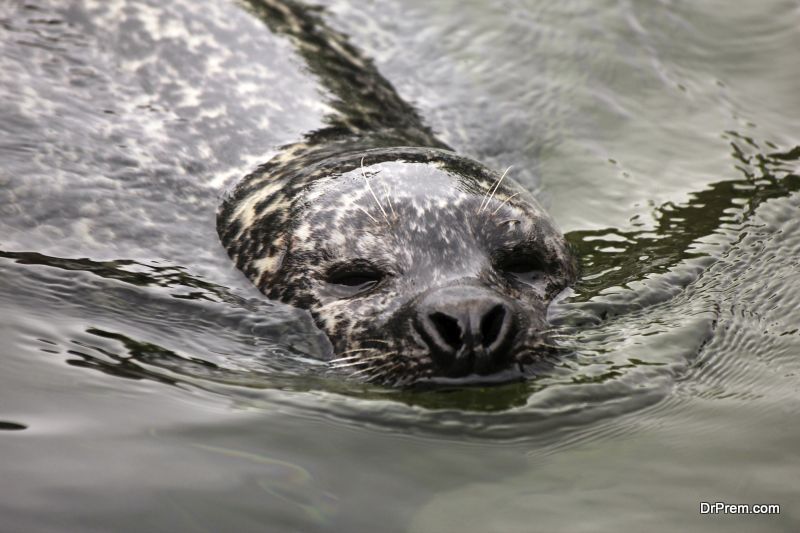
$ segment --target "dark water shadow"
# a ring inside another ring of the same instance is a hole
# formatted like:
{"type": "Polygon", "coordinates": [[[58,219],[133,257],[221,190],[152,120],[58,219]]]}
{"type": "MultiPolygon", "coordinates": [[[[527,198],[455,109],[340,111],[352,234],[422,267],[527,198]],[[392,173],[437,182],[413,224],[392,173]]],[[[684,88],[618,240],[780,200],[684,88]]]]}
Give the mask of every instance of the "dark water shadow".
{"type": "Polygon", "coordinates": [[[28,429],[28,426],[19,423],[7,421],[0,421],[0,431],[19,431],[28,429]]]}

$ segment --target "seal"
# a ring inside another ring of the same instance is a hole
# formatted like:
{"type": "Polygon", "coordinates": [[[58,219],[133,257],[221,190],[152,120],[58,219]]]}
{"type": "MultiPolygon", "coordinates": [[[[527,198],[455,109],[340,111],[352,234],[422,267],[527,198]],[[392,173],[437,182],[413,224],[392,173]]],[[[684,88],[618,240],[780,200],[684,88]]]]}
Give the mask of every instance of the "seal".
{"type": "Polygon", "coordinates": [[[521,378],[548,348],[546,310],[553,298],[576,279],[576,262],[562,234],[530,193],[508,176],[452,151],[426,128],[417,114],[342,35],[327,29],[318,17],[294,3],[258,0],[272,29],[291,33],[310,54],[309,64],[328,72],[337,65],[336,79],[354,80],[362,98],[333,120],[331,127],[307,134],[303,141],[288,145],[276,156],[247,176],[223,200],[217,218],[218,234],[232,260],[266,296],[307,310],[334,346],[331,366],[371,382],[399,386],[491,375],[495,379],[521,378]]]}

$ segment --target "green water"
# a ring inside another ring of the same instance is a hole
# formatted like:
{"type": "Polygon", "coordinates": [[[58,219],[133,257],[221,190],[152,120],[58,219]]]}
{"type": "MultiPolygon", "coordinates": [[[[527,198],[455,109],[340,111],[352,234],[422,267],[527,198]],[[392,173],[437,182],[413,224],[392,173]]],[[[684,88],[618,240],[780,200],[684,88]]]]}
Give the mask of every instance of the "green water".
{"type": "MultiPolygon", "coordinates": [[[[409,531],[796,531],[800,526],[797,444],[800,440],[800,141],[800,7],[794,2],[453,2],[324,0],[323,19],[357,45],[447,144],[498,169],[512,166],[515,177],[537,192],[582,258],[582,280],[551,309],[551,320],[572,350],[563,363],[529,383],[456,391],[399,392],[326,378],[310,356],[321,342],[305,315],[264,300],[231,266],[215,237],[213,222],[219,187],[195,184],[222,182],[261,162],[257,128],[301,133],[317,126],[285,109],[267,126],[237,103],[236,97],[286,82],[254,69],[251,77],[196,73],[201,108],[172,99],[169,84],[147,85],[174,69],[191,76],[192,58],[175,53],[169,37],[157,44],[136,41],[136,26],[119,32],[119,64],[85,52],[94,45],[77,14],[38,2],[0,6],[0,102],[12,102],[25,112],[0,106],[0,333],[0,531],[409,531]],[[779,515],[700,515],[701,502],[780,504],[779,515]],[[210,101],[226,102],[228,114],[201,113],[210,101]],[[164,58],[167,69],[146,63],[144,49],[164,58]],[[158,120],[136,122],[148,112],[158,120]]],[[[230,40],[233,66],[259,61],[261,23],[239,5],[221,0],[208,4],[230,40]]],[[[179,1],[161,20],[164,29],[206,19],[179,1]]],[[[199,21],[194,53],[206,54],[199,21]]],[[[298,98],[315,90],[292,79],[298,98]]],[[[125,8],[147,2],[114,2],[125,8]]]]}

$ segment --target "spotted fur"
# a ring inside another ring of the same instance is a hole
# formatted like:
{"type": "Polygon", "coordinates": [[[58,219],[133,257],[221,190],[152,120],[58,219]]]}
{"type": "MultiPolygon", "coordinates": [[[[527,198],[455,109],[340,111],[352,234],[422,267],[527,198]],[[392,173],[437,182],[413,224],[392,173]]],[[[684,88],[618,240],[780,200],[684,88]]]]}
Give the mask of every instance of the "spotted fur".
{"type": "Polygon", "coordinates": [[[546,340],[540,333],[546,328],[545,313],[551,298],[574,280],[575,266],[566,243],[548,215],[526,191],[508,177],[495,188],[501,176],[478,163],[443,150],[430,148],[388,148],[357,151],[298,165],[294,158],[291,163],[292,172],[285,173],[280,163],[272,162],[246,178],[224,204],[219,217],[219,233],[232,258],[266,296],[309,310],[319,326],[332,341],[338,362],[366,379],[402,385],[437,375],[435,366],[413,326],[413,312],[419,300],[431,290],[451,285],[482,286],[515,302],[516,319],[525,325],[514,344],[515,358],[522,366],[546,340]],[[342,264],[352,264],[365,261],[387,273],[386,278],[363,295],[342,294],[328,281],[331,270],[342,264]],[[544,277],[538,284],[524,285],[505,275],[495,267],[498,253],[533,249],[543,265],[544,277]]]}
{"type": "Polygon", "coordinates": [[[401,385],[436,377],[437,371],[425,343],[412,325],[416,308],[421,299],[434,290],[452,286],[481,287],[512,302],[516,323],[521,325],[513,343],[514,360],[520,368],[543,349],[546,307],[555,295],[575,279],[575,264],[564,238],[534,198],[511,178],[451,151],[422,124],[420,117],[346,40],[292,1],[252,0],[254,7],[265,11],[271,29],[293,35],[312,69],[319,69],[328,86],[348,103],[328,121],[332,126],[309,134],[302,141],[292,144],[242,180],[224,199],[218,214],[218,234],[235,264],[270,298],[309,310],[319,327],[328,335],[336,351],[331,366],[370,381],[401,385]],[[365,265],[382,273],[381,281],[364,291],[345,291],[332,280],[333,271],[365,265]],[[536,257],[542,276],[534,283],[523,283],[498,267],[500,259],[517,253],[536,257]]]}

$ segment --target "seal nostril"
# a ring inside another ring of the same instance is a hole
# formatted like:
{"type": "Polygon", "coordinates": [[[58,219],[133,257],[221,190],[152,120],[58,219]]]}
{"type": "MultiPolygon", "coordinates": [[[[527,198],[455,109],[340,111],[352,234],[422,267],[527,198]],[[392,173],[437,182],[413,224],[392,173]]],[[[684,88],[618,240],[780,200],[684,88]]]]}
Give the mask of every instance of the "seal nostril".
{"type": "Polygon", "coordinates": [[[494,343],[498,338],[501,332],[503,324],[505,319],[506,313],[504,306],[500,305],[495,305],[489,312],[485,314],[481,321],[480,328],[483,347],[488,347],[494,343]]]}
{"type": "Polygon", "coordinates": [[[440,312],[436,312],[429,315],[430,320],[445,343],[455,351],[459,350],[463,344],[462,332],[457,320],[450,316],[440,312]]]}

